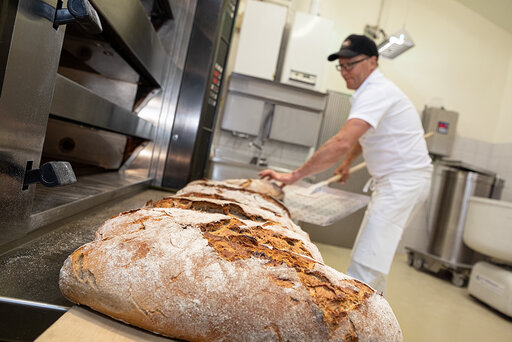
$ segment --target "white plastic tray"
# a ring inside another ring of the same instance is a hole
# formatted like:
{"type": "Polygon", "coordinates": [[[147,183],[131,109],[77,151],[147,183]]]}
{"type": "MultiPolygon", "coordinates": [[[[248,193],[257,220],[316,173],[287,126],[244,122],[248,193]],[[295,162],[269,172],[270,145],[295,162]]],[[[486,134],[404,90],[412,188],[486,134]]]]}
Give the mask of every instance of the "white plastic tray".
{"type": "Polygon", "coordinates": [[[311,195],[307,195],[307,188],[312,185],[303,181],[298,183],[284,187],[283,190],[285,194],[284,199],[284,203],[288,208],[293,219],[322,226],[328,226],[364,207],[369,203],[370,197],[366,195],[357,194],[325,186],[321,188],[315,193],[311,195]]]}

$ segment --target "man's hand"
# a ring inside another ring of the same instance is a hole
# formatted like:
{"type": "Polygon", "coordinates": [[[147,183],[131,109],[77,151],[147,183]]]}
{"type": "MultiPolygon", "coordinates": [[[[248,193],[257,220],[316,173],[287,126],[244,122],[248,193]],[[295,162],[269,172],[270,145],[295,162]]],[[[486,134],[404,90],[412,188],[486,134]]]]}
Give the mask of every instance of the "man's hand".
{"type": "Polygon", "coordinates": [[[282,182],[283,186],[292,184],[299,180],[299,179],[293,172],[287,173],[280,173],[270,169],[266,169],[266,170],[261,171],[260,170],[259,175],[261,179],[272,179],[277,181],[282,182]]]}
{"type": "Polygon", "coordinates": [[[335,171],[334,174],[337,175],[341,175],[341,179],[338,181],[342,184],[345,184],[349,177],[350,164],[348,163],[342,162],[335,171]]]}

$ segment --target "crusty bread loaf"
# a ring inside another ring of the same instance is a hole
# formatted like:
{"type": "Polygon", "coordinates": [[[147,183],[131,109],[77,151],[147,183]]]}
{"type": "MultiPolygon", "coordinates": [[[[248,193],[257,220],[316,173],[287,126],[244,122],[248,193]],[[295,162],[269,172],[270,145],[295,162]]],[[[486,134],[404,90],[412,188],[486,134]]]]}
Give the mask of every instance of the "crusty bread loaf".
{"type": "Polygon", "coordinates": [[[120,214],[108,220],[97,231],[95,240],[81,247],[68,257],[61,270],[59,283],[62,293],[72,302],[85,305],[119,320],[164,335],[191,341],[401,341],[402,337],[399,325],[388,303],[370,287],[323,264],[317,248],[303,235],[278,222],[254,214],[259,210],[241,204],[233,210],[233,198],[183,197],[177,196],[153,203],[143,208],[120,214]]]}
{"type": "Polygon", "coordinates": [[[259,179],[231,179],[220,182],[232,187],[240,188],[250,190],[268,195],[280,200],[284,199],[284,193],[282,189],[273,182],[267,180],[259,179]]]}
{"type": "MultiPolygon", "coordinates": [[[[177,195],[187,197],[193,196],[200,197],[205,197],[236,202],[247,205],[258,207],[272,212],[276,215],[290,218],[290,213],[283,203],[277,200],[270,194],[256,191],[245,188],[240,188],[234,187],[231,183],[207,180],[201,180],[190,183],[184,188],[177,192],[177,195]]],[[[276,193],[272,191],[269,193],[276,193]]]]}

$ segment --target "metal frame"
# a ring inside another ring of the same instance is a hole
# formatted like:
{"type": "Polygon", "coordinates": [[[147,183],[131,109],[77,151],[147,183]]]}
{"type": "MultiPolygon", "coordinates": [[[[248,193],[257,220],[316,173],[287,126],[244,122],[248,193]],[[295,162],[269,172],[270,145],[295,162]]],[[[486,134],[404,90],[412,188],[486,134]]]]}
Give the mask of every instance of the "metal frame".
{"type": "Polygon", "coordinates": [[[219,71],[221,77],[227,58],[234,18],[238,4],[237,0],[214,0],[198,3],[196,10],[184,72],[167,156],[162,182],[163,186],[175,189],[181,188],[192,179],[202,177],[206,164],[218,106],[218,98],[222,84],[221,78],[213,78],[219,71]],[[230,25],[229,31],[224,25],[230,25]]]}

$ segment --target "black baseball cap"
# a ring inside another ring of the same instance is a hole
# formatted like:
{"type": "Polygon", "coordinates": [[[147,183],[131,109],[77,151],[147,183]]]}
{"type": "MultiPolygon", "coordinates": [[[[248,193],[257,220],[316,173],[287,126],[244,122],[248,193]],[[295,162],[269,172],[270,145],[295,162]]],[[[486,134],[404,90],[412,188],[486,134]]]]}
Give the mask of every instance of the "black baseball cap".
{"type": "Polygon", "coordinates": [[[352,34],[345,39],[342,44],[339,51],[332,54],[328,56],[328,61],[332,61],[336,60],[341,57],[351,58],[362,54],[366,55],[370,57],[375,56],[378,58],[379,55],[377,47],[374,41],[366,36],[360,35],[352,34]]]}

